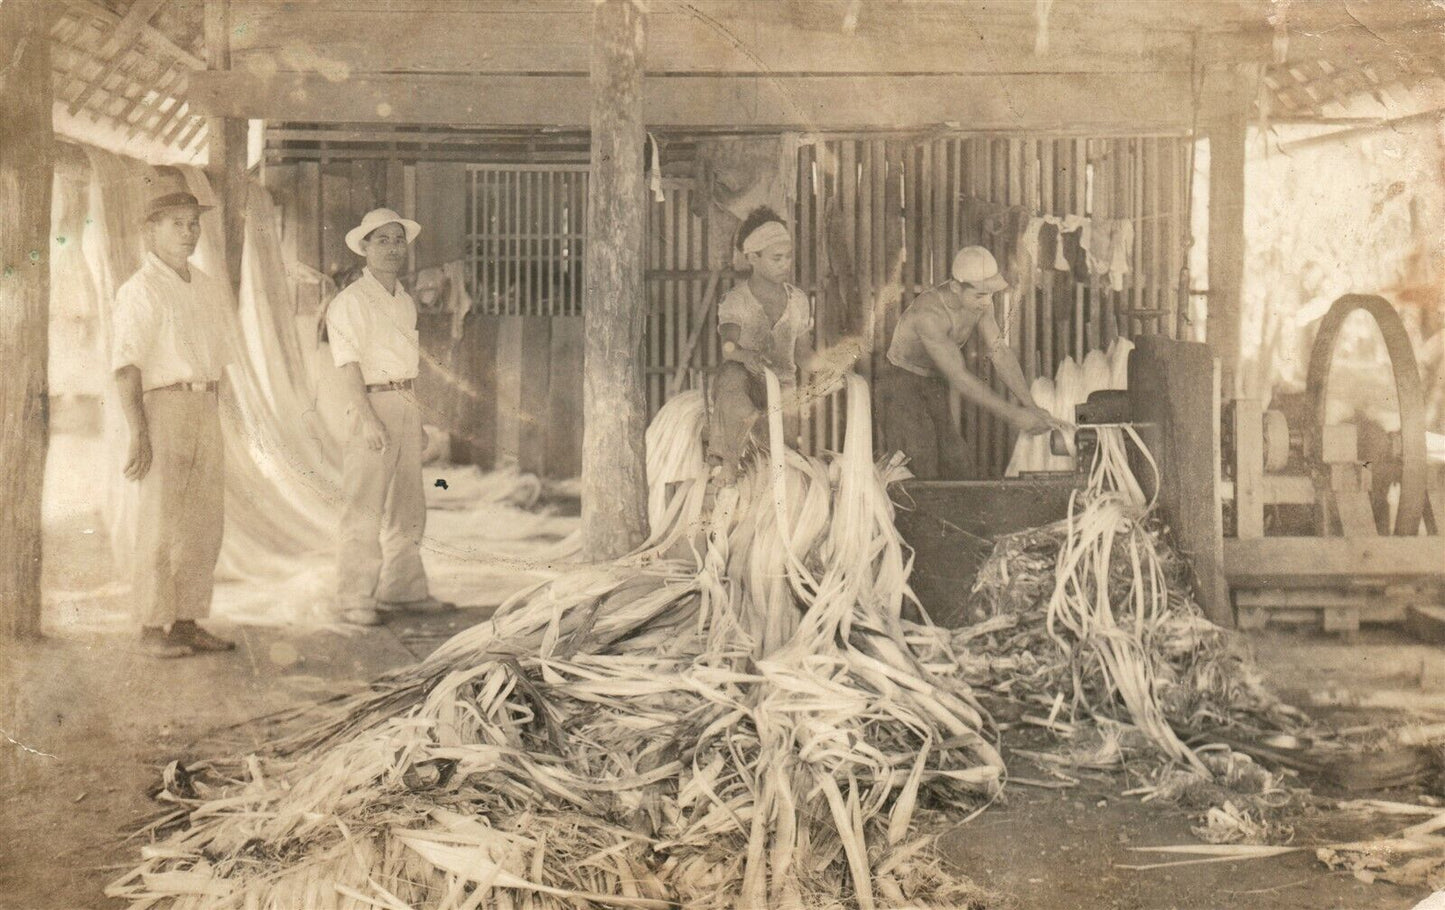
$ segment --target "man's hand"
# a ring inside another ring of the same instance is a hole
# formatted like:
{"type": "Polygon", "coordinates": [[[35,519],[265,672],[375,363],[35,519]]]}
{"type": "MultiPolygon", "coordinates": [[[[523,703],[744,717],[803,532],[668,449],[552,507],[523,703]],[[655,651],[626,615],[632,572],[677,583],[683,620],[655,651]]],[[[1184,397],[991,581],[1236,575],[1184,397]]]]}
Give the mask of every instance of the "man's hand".
{"type": "Polygon", "coordinates": [[[132,433],[128,450],[127,459],[124,469],[124,475],[128,480],[139,481],[144,478],[148,472],[152,462],[152,450],[147,430],[143,428],[132,433]]]}
{"type": "Polygon", "coordinates": [[[1054,417],[1045,409],[1035,406],[1022,408],[1019,418],[1016,422],[1022,432],[1028,435],[1034,435],[1057,430],[1067,437],[1072,438],[1075,428],[1073,424],[1054,417]]]}
{"type": "Polygon", "coordinates": [[[370,450],[379,452],[385,450],[389,442],[386,429],[373,410],[368,407],[362,410],[359,416],[360,424],[359,429],[365,443],[370,450]]]}
{"type": "Polygon", "coordinates": [[[767,365],[763,355],[756,351],[739,347],[730,353],[730,358],[740,363],[751,373],[761,375],[767,365]]]}

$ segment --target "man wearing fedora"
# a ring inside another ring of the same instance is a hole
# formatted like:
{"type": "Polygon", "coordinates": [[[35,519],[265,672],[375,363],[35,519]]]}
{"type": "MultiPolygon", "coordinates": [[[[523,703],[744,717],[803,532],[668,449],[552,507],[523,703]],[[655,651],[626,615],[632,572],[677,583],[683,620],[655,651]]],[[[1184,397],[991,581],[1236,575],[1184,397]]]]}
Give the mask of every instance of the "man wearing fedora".
{"type": "Polygon", "coordinates": [[[966,444],[950,412],[949,389],[1017,425],[1026,434],[1058,429],[1071,432],[1070,428],[1035,405],[1018,360],[995,318],[992,295],[1009,287],[992,254],[980,245],[962,248],[953,259],[950,280],[918,295],[898,319],[878,381],[879,410],[885,447],[908,455],[910,469],[918,479],[970,479],[975,471],[966,444]],[[1021,404],[1012,404],[967,370],[961,349],[977,331],[1002,382],[1021,404]]]}
{"type": "Polygon", "coordinates": [[[381,614],[394,611],[435,612],[454,608],[430,595],[420,550],[426,515],[421,464],[423,434],[420,411],[413,387],[420,367],[416,304],[398,280],[407,263],[407,249],[421,231],[420,225],[384,207],[371,211],[345,236],[347,246],[367,262],[360,277],[340,292],[327,306],[324,323],[334,362],[342,374],[350,431],[344,447],[343,503],[338,552],[338,604],[341,620],[358,625],[378,625],[381,614]]]}
{"type": "Polygon", "coordinates": [[[113,316],[111,361],[131,436],[123,475],[138,486],[134,587],[143,651],[157,658],[177,658],[200,652],[231,650],[235,645],[208,632],[196,623],[209,614],[222,535],[224,499],[223,452],[218,410],[218,386],[224,367],[231,362],[230,291],[225,282],[189,263],[201,236],[199,216],[206,209],[190,192],[165,192],[150,199],[142,226],[148,251],[141,267],[118,289],[113,316]]]}

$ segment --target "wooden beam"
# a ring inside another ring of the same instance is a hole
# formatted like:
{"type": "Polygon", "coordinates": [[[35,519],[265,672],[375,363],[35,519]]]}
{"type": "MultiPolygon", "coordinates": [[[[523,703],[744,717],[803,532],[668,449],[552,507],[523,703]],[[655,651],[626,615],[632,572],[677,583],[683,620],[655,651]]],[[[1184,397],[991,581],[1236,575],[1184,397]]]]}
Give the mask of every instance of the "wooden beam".
{"type": "Polygon", "coordinates": [[[0,6],[0,48],[7,49],[0,72],[0,178],[0,292],[0,475],[5,493],[0,499],[0,637],[38,638],[41,627],[42,492],[49,433],[47,363],[48,356],[51,201],[55,147],[52,126],[52,90],[50,24],[56,10],[48,0],[8,0],[0,6]]]}
{"type": "MultiPolygon", "coordinates": [[[[207,170],[213,189],[219,197],[228,274],[234,290],[239,287],[248,183],[246,174],[248,125],[246,120],[232,117],[213,116],[207,118],[208,138],[207,170]]],[[[227,70],[231,64],[230,41],[230,0],[206,0],[204,11],[205,38],[208,68],[212,70],[227,70]]]]}
{"type": "MultiPolygon", "coordinates": [[[[919,3],[895,4],[888,12],[862,16],[857,30],[843,31],[843,9],[812,24],[791,16],[798,3],[690,1],[653,4],[650,14],[646,74],[838,72],[867,73],[901,69],[930,73],[989,73],[1189,70],[1190,28],[1183,24],[1184,11],[1175,12],[1176,29],[1055,27],[1048,55],[1033,56],[1034,28],[1032,14],[1005,22],[978,15],[983,4],[942,3],[933,15],[922,14],[919,3]]],[[[353,0],[311,0],[304,4],[280,4],[272,0],[236,0],[236,68],[269,71],[512,73],[587,73],[588,29],[576,27],[590,13],[586,0],[521,4],[358,3],[353,0]],[[400,18],[408,23],[406,30],[393,27],[400,18]]],[[[1269,53],[1267,41],[1257,53],[1269,53]]]]}
{"type": "MultiPolygon", "coordinates": [[[[800,129],[804,130],[913,129],[932,125],[979,131],[1053,131],[1082,135],[1123,128],[1146,132],[1190,128],[1192,99],[1187,74],[1078,74],[1074,75],[854,76],[649,76],[644,89],[644,120],[652,128],[800,129]]],[[[193,73],[188,89],[189,100],[212,115],[285,121],[586,128],[590,118],[588,80],[578,76],[366,75],[333,82],[318,74],[268,74],[234,71],[193,73]]],[[[1211,78],[1201,117],[1245,109],[1247,98],[1236,80],[1211,78]]]]}
{"type": "Polygon", "coordinates": [[[1398,130],[1401,126],[1425,125],[1438,126],[1445,117],[1445,108],[1437,108],[1395,118],[1369,120],[1351,127],[1300,139],[1278,143],[1279,152],[1290,153],[1301,149],[1340,142],[1346,140],[1375,134],[1383,130],[1398,130]]]}
{"type": "Polygon", "coordinates": [[[118,70],[121,61],[154,15],[169,0],[134,0],[124,16],[116,25],[110,36],[102,46],[99,56],[103,63],[99,73],[71,104],[69,111],[72,116],[80,111],[92,92],[103,87],[106,80],[118,70]]]}
{"type": "Polygon", "coordinates": [[[645,52],[647,15],[640,0],[598,0],[593,11],[590,89],[591,163],[588,197],[584,306],[583,449],[581,482],[583,550],[589,560],[619,557],[640,545],[647,537],[645,450],[646,403],[642,372],[646,301],[643,273],[645,266],[644,108],[642,64],[645,52]]]}
{"type": "Polygon", "coordinates": [[[1244,227],[1246,139],[1247,120],[1242,106],[1235,115],[1212,122],[1207,131],[1210,149],[1208,207],[1208,286],[1207,341],[1221,365],[1221,386],[1224,396],[1231,399],[1247,394],[1257,395],[1260,390],[1241,390],[1237,380],[1241,349],[1241,300],[1245,253],[1244,227]]]}
{"type": "Polygon", "coordinates": [[[1445,541],[1440,537],[1268,537],[1251,540],[1224,539],[1224,571],[1231,585],[1256,587],[1262,585],[1323,587],[1334,584],[1365,584],[1382,579],[1427,578],[1445,578],[1445,541]]]}

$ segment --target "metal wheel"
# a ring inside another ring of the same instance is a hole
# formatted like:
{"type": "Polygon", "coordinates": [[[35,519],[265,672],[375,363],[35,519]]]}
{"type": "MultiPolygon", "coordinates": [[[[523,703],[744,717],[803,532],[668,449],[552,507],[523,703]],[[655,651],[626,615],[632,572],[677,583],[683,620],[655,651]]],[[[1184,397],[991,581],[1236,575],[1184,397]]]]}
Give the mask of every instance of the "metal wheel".
{"type": "Polygon", "coordinates": [[[1322,450],[1322,435],[1325,426],[1331,368],[1340,330],[1347,317],[1357,310],[1368,312],[1374,320],[1385,343],[1395,383],[1397,404],[1400,419],[1401,465],[1399,502],[1393,532],[1395,536],[1416,536],[1425,510],[1427,491],[1427,472],[1424,401],[1416,358],[1403,322],[1391,304],[1380,296],[1351,294],[1337,299],[1324,317],[1310,355],[1307,384],[1315,419],[1315,434],[1311,442],[1316,458],[1322,450]]]}

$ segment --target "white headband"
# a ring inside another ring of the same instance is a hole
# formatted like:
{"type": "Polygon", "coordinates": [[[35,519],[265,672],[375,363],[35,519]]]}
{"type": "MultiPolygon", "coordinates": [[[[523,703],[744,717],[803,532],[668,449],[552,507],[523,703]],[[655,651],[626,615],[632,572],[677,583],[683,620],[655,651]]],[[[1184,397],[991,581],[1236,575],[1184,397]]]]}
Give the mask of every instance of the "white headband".
{"type": "Polygon", "coordinates": [[[778,221],[768,221],[756,228],[744,239],[742,249],[745,254],[749,254],[759,252],[775,243],[782,241],[792,242],[791,235],[787,227],[778,221]]]}

